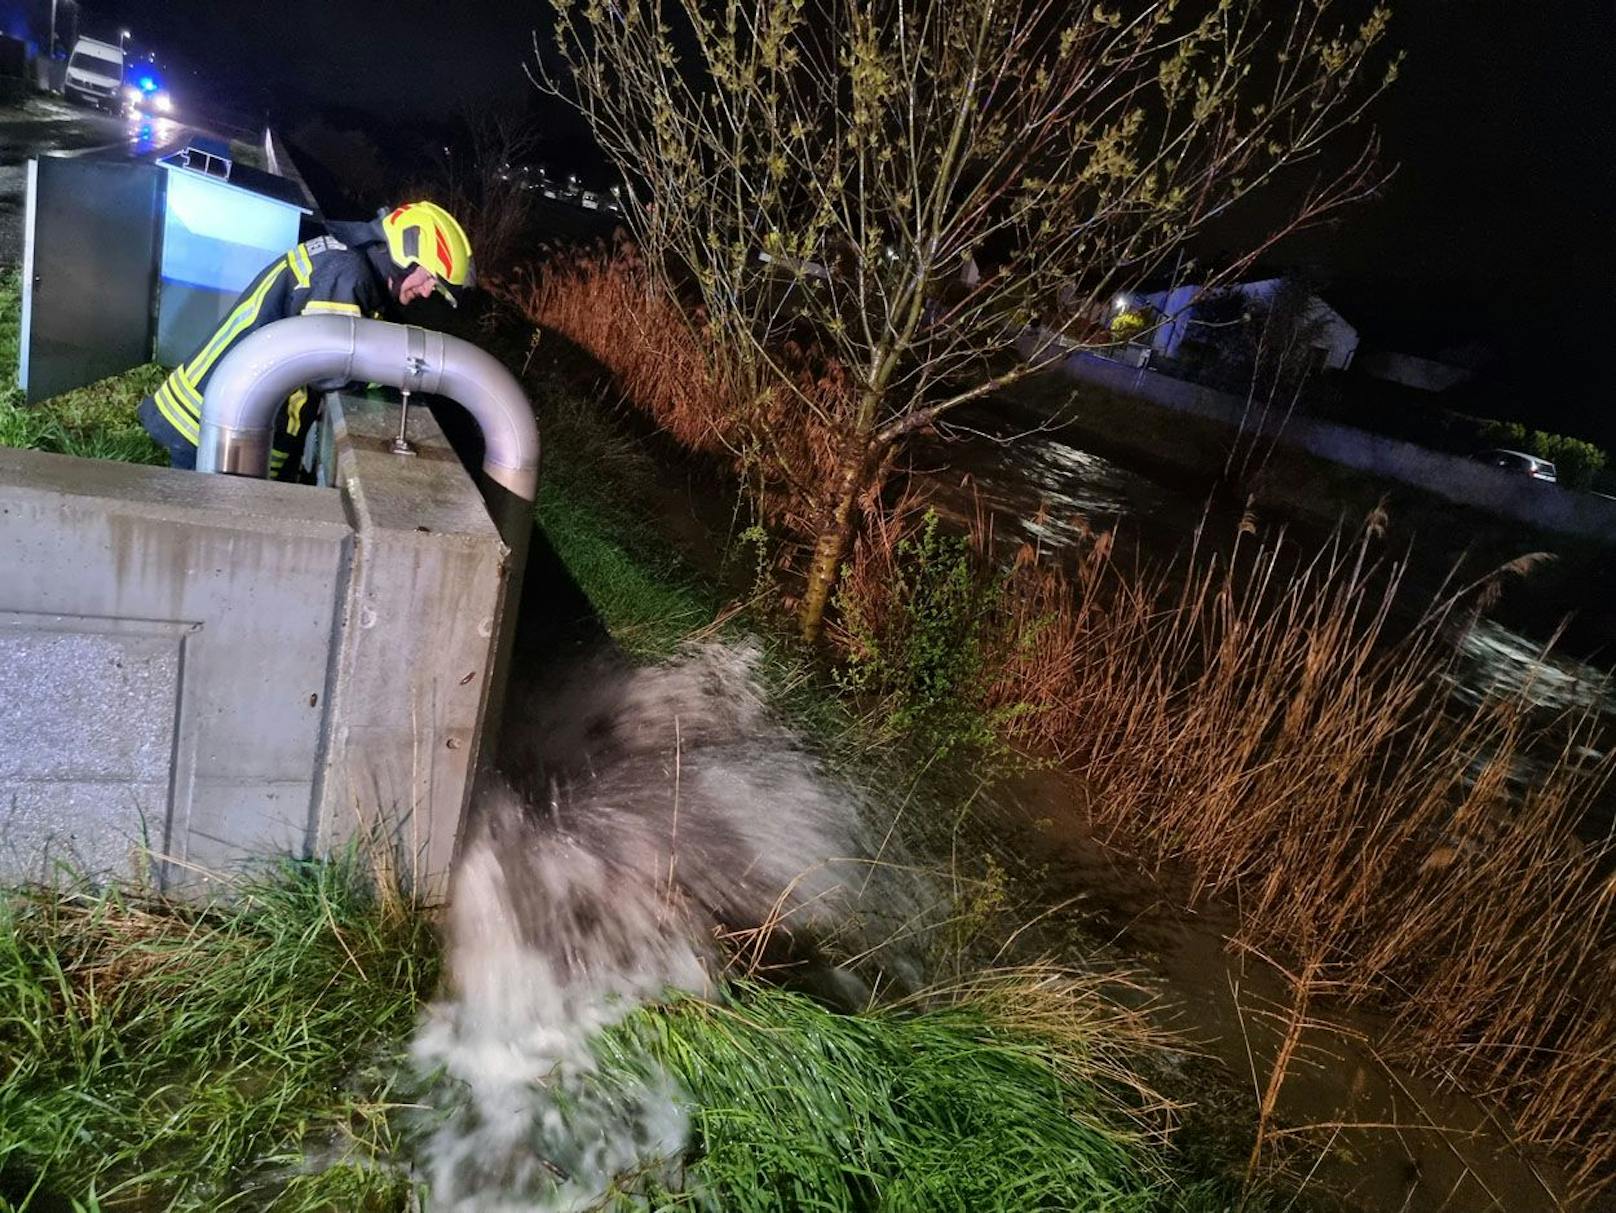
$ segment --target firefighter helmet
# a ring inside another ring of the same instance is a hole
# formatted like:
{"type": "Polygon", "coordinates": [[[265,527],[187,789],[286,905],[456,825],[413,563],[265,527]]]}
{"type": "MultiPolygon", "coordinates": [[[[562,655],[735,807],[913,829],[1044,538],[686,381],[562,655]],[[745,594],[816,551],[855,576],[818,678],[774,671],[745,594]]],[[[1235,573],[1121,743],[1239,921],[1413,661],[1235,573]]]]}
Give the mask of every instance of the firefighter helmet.
{"type": "Polygon", "coordinates": [[[404,204],[383,215],[381,221],[391,260],[402,269],[420,264],[435,276],[439,293],[452,303],[456,302],[456,292],[475,286],[475,272],[470,242],[463,228],[446,210],[431,202],[420,201],[404,204]]]}

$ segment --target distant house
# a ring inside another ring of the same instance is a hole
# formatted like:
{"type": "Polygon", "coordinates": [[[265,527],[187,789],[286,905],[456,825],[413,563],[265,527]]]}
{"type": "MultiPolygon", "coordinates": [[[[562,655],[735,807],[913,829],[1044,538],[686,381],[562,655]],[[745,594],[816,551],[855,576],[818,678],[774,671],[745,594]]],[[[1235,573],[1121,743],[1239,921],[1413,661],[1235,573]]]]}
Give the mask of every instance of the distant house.
{"type": "MultiPolygon", "coordinates": [[[[1197,341],[1195,307],[1213,294],[1239,294],[1255,304],[1270,305],[1287,284],[1287,279],[1277,277],[1232,285],[1212,291],[1197,285],[1184,285],[1162,291],[1140,293],[1119,298],[1118,305],[1126,309],[1150,308],[1162,318],[1150,334],[1150,345],[1162,357],[1178,357],[1186,341],[1197,341]]],[[[1308,298],[1306,320],[1314,330],[1312,344],[1317,368],[1341,371],[1351,366],[1359,345],[1358,331],[1316,293],[1308,298]]]]}

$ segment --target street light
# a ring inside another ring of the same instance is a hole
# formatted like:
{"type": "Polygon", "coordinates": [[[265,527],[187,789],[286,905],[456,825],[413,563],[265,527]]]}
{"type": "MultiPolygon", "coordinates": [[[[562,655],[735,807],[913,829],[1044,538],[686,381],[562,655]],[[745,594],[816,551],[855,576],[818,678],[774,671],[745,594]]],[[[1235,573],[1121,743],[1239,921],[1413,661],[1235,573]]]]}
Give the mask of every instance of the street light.
{"type": "Polygon", "coordinates": [[[126,41],[132,37],[132,31],[123,28],[120,32],[120,51],[124,50],[126,41]]]}

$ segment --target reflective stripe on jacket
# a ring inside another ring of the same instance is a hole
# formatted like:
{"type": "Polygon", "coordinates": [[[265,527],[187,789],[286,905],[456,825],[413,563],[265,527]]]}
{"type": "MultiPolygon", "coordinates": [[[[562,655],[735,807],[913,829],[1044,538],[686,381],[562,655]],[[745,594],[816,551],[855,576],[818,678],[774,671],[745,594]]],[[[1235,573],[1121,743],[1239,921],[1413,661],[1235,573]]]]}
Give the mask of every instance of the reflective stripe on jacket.
{"type": "MultiPolygon", "coordinates": [[[[199,439],[202,400],[210,377],[225,354],[247,335],[274,321],[305,314],[373,315],[387,303],[386,287],[365,252],[327,236],[300,244],[270,264],[247,286],[226,318],[203,346],[173,370],[152,397],[160,416],[188,443],[195,446],[199,439]]],[[[303,415],[308,392],[301,389],[292,397],[277,429],[294,439],[300,435],[308,418],[303,415]]],[[[278,433],[270,470],[278,475],[291,447],[278,433]]],[[[343,386],[335,383],[311,385],[323,389],[343,386]]]]}

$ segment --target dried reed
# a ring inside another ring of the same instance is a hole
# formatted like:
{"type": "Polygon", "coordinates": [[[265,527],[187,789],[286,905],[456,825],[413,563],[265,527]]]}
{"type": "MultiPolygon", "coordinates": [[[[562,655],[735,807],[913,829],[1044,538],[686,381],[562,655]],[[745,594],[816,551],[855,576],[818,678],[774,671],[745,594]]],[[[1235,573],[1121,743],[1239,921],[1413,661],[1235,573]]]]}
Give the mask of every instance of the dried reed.
{"type": "Polygon", "coordinates": [[[773,364],[765,374],[730,352],[735,348],[706,326],[702,315],[681,310],[630,243],[620,241],[613,247],[553,255],[536,271],[500,285],[500,292],[535,324],[558,332],[595,358],[611,373],[619,389],[660,428],[687,450],[721,459],[752,492],[764,514],[798,536],[814,535],[822,492],[838,463],[841,441],[837,420],[846,409],[847,377],[811,345],[793,343],[769,353],[773,364]]]}
{"type": "MultiPolygon", "coordinates": [[[[1199,547],[1180,568],[1121,569],[1103,532],[1071,566],[1055,567],[1026,550],[1001,579],[985,622],[977,704],[1019,743],[1057,754],[1086,779],[1097,824],[1159,867],[1170,863],[1190,873],[1194,896],[1225,896],[1241,909],[1241,943],[1327,965],[1338,997],[1391,1010],[1400,1057],[1500,1101],[1526,1141],[1580,1151],[1573,1168],[1591,1186],[1616,1170],[1616,846],[1581,842],[1576,828],[1611,776],[1613,751],[1587,715],[1537,724],[1520,697],[1456,709],[1443,690],[1454,655],[1453,635],[1532,559],[1426,604],[1409,626],[1403,564],[1376,555],[1385,520],[1377,511],[1358,536],[1339,536],[1301,559],[1285,536],[1264,544],[1244,522],[1226,553],[1199,547]]],[[[816,494],[835,458],[843,378],[806,351],[794,352],[795,387],[751,394],[726,366],[717,336],[686,320],[628,247],[558,258],[506,291],[533,321],[561,332],[601,361],[638,406],[687,449],[723,457],[798,534],[811,533],[816,494]]],[[[898,548],[919,519],[909,502],[867,527],[846,569],[841,594],[868,622],[889,608],[898,548]]],[[[975,551],[992,548],[979,523],[975,551]]]]}
{"type": "MultiPolygon", "coordinates": [[[[1306,557],[1284,538],[1262,545],[1242,526],[1227,553],[1198,549],[1180,568],[1150,572],[1120,568],[1103,533],[1071,565],[1053,565],[1023,551],[1003,580],[988,618],[979,702],[1022,743],[1056,753],[1086,779],[1097,825],[1153,864],[1189,873],[1193,897],[1222,896],[1240,908],[1240,943],[1328,967],[1334,996],[1390,1010],[1399,1057],[1506,1106],[1523,1140],[1577,1151],[1571,1166],[1586,1185],[1611,1177],[1616,1148],[1616,846],[1579,839],[1578,828],[1612,775],[1611,747],[1591,712],[1541,721],[1521,695],[1458,708],[1446,693],[1458,635],[1493,591],[1490,579],[1442,594],[1412,613],[1403,564],[1377,556],[1380,526],[1373,520],[1360,536],[1339,535],[1306,557]]],[[[912,514],[867,530],[842,590],[878,611],[912,514]]]]}

